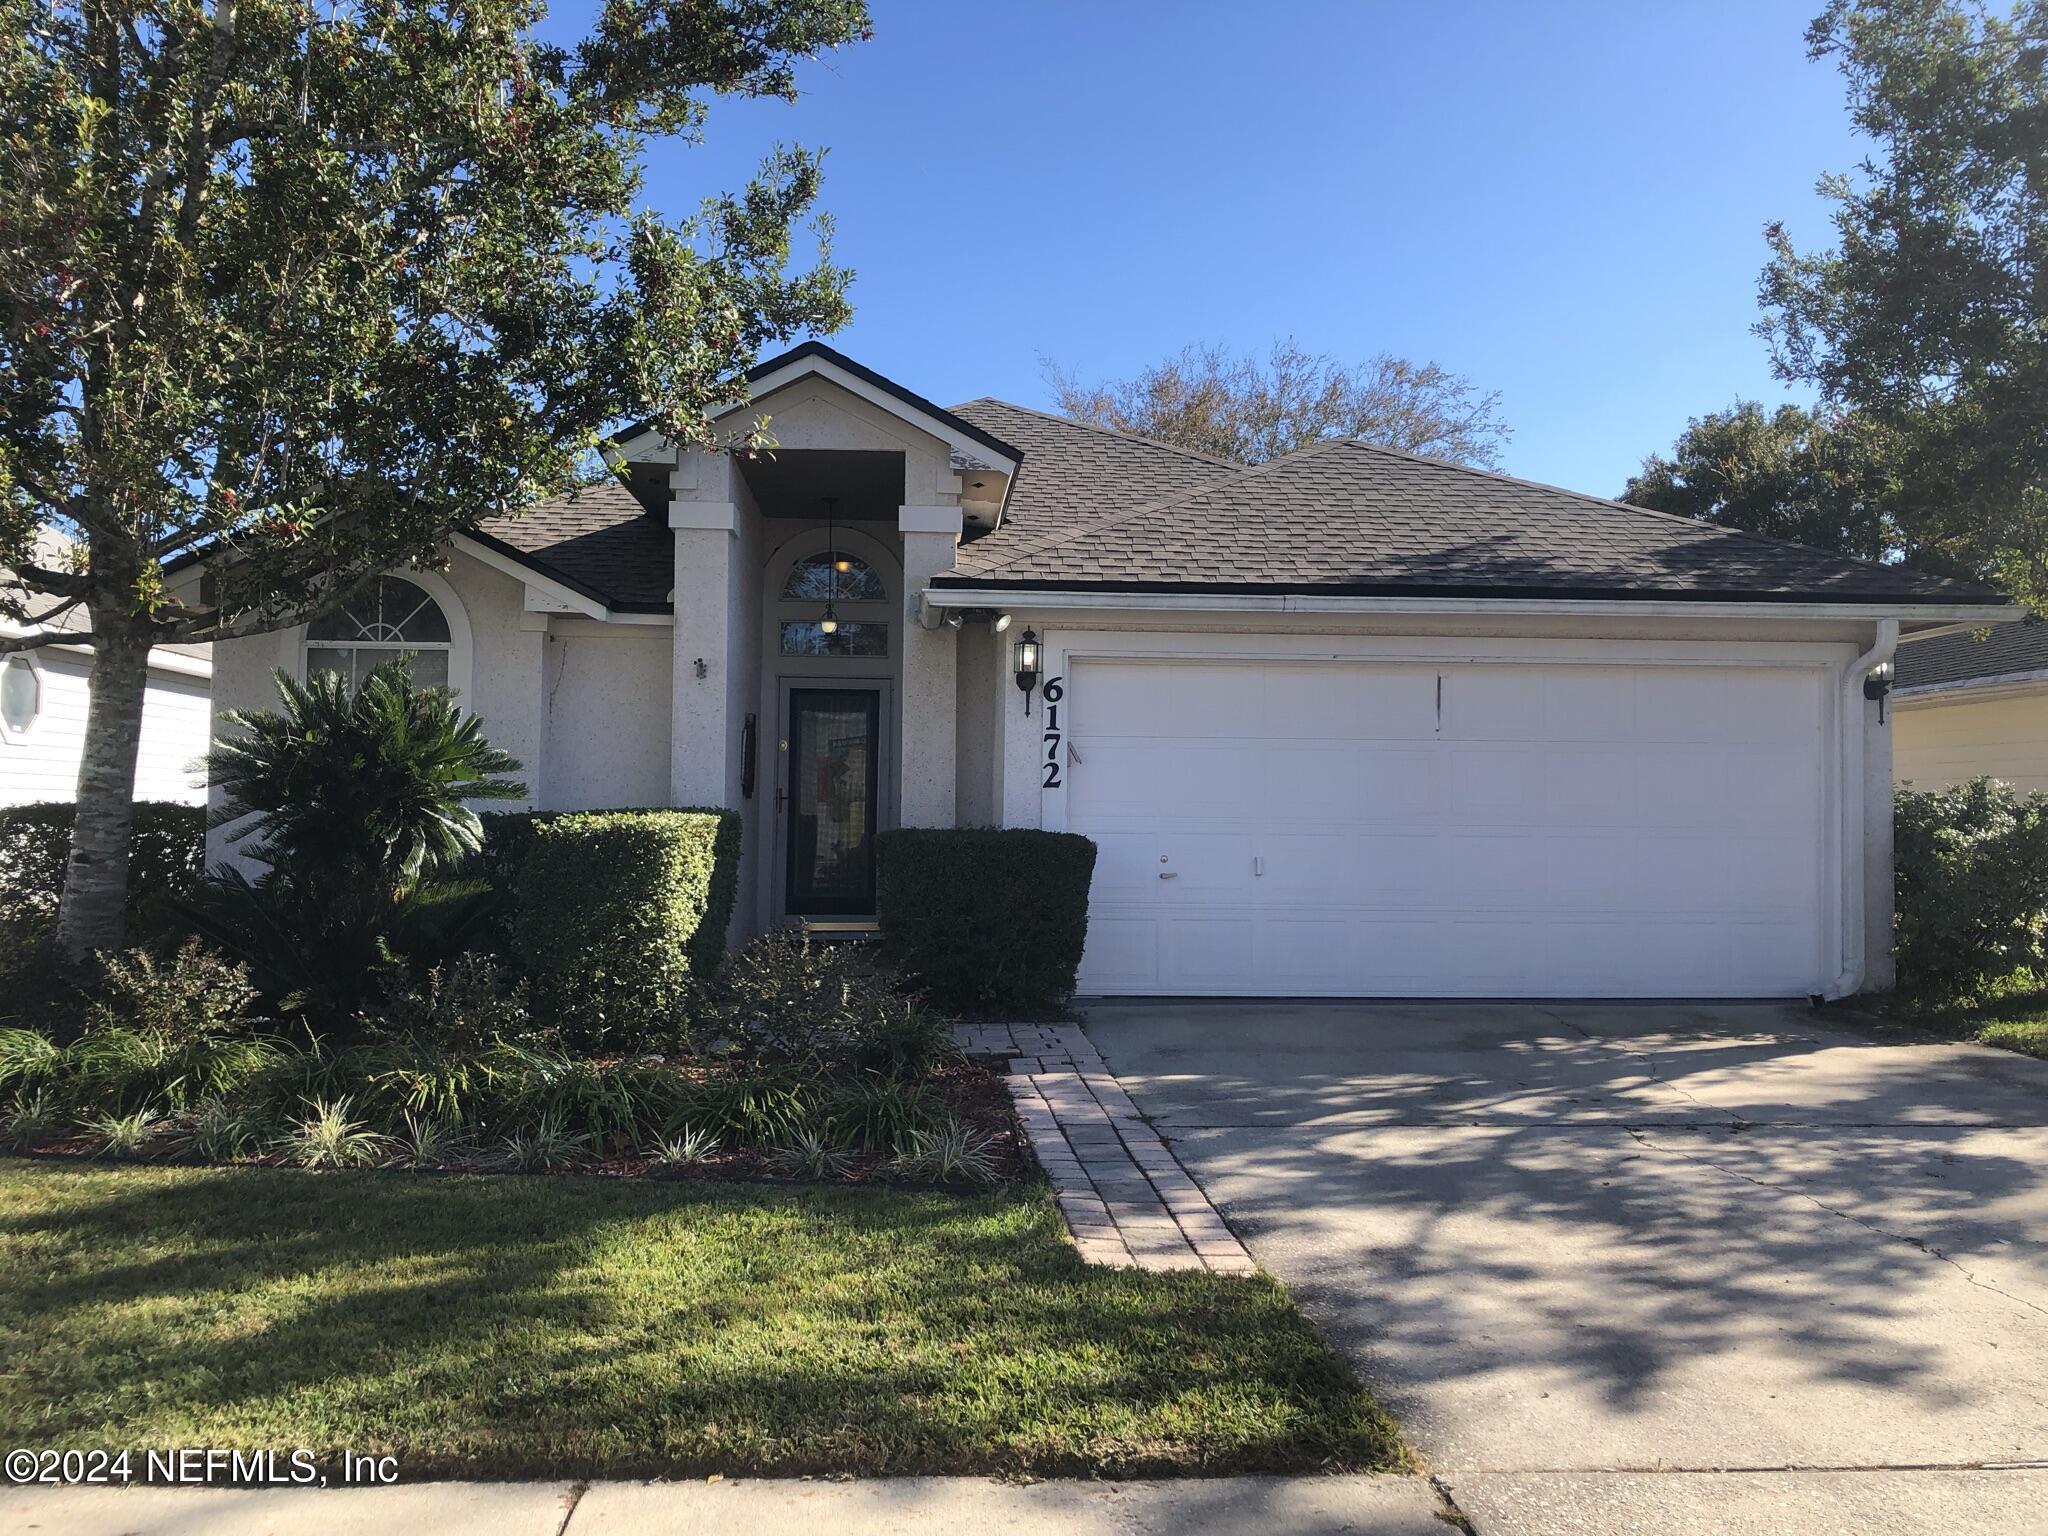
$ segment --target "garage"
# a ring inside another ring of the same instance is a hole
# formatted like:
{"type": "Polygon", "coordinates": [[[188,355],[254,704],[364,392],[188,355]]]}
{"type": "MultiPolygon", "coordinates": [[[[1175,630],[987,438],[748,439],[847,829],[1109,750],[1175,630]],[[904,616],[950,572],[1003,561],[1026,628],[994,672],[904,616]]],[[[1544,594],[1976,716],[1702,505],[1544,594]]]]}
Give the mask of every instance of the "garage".
{"type": "Polygon", "coordinates": [[[1817,662],[1718,664],[1697,658],[1647,665],[1545,660],[1194,659],[1072,657],[1064,680],[1064,825],[1099,844],[1080,991],[1093,994],[1605,997],[1801,996],[1822,990],[1833,973],[1824,936],[1830,929],[1827,669],[1817,662]]]}

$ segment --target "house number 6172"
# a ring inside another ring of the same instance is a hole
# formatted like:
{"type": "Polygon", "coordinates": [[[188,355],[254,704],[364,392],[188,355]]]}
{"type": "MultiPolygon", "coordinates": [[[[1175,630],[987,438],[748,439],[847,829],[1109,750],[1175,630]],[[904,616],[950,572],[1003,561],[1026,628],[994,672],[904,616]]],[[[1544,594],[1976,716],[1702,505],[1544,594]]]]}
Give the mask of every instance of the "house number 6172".
{"type": "Polygon", "coordinates": [[[1042,789],[1063,788],[1061,772],[1061,746],[1063,735],[1060,723],[1060,701],[1064,698],[1063,677],[1055,676],[1046,680],[1042,687],[1042,697],[1045,706],[1043,740],[1045,751],[1043,768],[1042,789]]]}

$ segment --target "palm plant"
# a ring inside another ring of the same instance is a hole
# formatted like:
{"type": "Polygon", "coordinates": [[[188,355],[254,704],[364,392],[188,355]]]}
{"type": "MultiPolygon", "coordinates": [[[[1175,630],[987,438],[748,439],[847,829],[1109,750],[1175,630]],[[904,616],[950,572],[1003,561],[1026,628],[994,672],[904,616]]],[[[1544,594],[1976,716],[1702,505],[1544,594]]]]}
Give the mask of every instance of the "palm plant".
{"type": "Polygon", "coordinates": [[[375,669],[354,691],[340,675],[320,672],[304,683],[279,671],[280,709],[229,711],[224,718],[241,734],[218,739],[206,760],[211,783],[225,793],[211,820],[268,871],[256,882],[226,869],[193,906],[192,920],[210,937],[250,963],[266,991],[323,1025],[344,1024],[397,957],[425,960],[452,946],[461,929],[481,915],[483,885],[459,876],[483,845],[483,826],[469,802],[522,799],[526,787],[508,777],[521,765],[483,739],[478,718],[459,712],[447,690],[417,685],[401,661],[375,669]]]}

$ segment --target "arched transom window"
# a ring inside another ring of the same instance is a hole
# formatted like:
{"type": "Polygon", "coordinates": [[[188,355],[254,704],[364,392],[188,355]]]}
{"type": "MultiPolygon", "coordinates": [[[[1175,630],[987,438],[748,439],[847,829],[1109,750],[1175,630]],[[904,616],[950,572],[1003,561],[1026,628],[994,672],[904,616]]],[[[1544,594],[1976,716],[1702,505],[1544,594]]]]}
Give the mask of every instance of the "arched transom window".
{"type": "Polygon", "coordinates": [[[778,651],[785,656],[842,656],[879,657],[888,655],[887,591],[880,575],[865,559],[842,550],[814,553],[794,561],[782,585],[778,615],[778,651]]]}
{"type": "Polygon", "coordinates": [[[337,612],[313,621],[306,630],[305,668],[308,675],[320,671],[338,672],[357,687],[374,667],[405,656],[415,681],[435,688],[448,686],[451,637],[448,619],[436,602],[421,586],[397,576],[383,576],[337,612]]]}

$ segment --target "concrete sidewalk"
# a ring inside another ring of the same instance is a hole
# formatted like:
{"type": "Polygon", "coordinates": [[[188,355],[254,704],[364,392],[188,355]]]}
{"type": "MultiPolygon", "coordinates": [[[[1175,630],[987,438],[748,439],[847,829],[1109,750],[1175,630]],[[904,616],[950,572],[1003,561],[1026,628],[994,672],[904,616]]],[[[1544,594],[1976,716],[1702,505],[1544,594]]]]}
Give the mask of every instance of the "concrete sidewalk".
{"type": "Polygon", "coordinates": [[[1253,1530],[1264,1536],[1308,1536],[1341,1531],[1360,1536],[1443,1536],[1442,1503],[1424,1479],[1398,1477],[1299,1477],[1156,1481],[1052,1481],[1018,1485],[984,1478],[914,1478],[837,1481],[799,1479],[661,1483],[433,1483],[350,1489],[101,1488],[8,1488],[0,1493],[0,1530],[46,1536],[374,1536],[771,1536],[1173,1536],[1225,1536],[1253,1530]]]}

